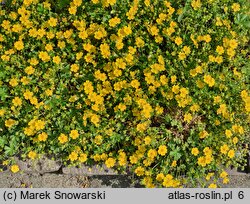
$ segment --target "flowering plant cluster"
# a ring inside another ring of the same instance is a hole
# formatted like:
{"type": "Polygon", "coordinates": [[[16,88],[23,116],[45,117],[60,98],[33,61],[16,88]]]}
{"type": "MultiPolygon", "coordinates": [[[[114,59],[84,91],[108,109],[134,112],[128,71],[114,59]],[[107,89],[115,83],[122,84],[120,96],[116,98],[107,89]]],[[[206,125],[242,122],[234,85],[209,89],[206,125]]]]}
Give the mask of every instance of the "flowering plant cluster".
{"type": "MultiPolygon", "coordinates": [[[[5,3],[0,6],[0,158],[5,159],[21,153],[24,158],[36,159],[41,154],[57,155],[67,164],[83,164],[103,163],[108,167],[123,171],[129,167],[141,180],[146,187],[181,187],[188,183],[194,186],[216,187],[219,182],[228,183],[229,181],[225,168],[230,166],[237,167],[242,163],[247,150],[245,144],[249,142],[250,105],[249,68],[249,15],[246,1],[220,0],[120,0],[72,0],[59,13],[51,1],[29,0],[13,0],[10,7],[5,3]]],[[[13,172],[19,171],[19,166],[12,165],[13,172]]]]}

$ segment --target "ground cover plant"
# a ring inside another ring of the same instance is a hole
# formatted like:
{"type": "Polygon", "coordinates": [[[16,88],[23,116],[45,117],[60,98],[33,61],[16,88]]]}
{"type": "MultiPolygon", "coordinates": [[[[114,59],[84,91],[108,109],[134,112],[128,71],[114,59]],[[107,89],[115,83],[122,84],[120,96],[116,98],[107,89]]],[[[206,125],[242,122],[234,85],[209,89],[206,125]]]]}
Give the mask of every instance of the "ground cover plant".
{"type": "Polygon", "coordinates": [[[181,187],[188,183],[194,186],[209,187],[217,187],[218,182],[229,183],[225,168],[243,166],[249,140],[250,107],[249,32],[250,23],[248,0],[171,0],[167,1],[153,0],[76,0],[70,1],[8,0],[0,4],[0,158],[14,172],[18,172],[19,168],[11,158],[16,155],[21,154],[23,158],[35,159],[44,154],[54,155],[68,165],[103,163],[108,167],[123,171],[129,168],[138,176],[146,187],[181,187]]]}

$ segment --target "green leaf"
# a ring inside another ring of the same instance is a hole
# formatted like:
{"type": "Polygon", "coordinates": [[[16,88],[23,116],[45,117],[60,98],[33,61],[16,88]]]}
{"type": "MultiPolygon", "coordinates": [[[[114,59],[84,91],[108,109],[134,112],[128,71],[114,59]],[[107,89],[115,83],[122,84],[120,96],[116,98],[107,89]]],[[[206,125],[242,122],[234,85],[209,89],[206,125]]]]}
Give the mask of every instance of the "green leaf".
{"type": "Polygon", "coordinates": [[[174,160],[176,160],[180,159],[181,155],[182,156],[180,152],[179,151],[179,147],[176,148],[176,149],[170,152],[170,156],[173,156],[174,158],[174,160]]]}
{"type": "Polygon", "coordinates": [[[2,87],[0,89],[0,96],[1,100],[4,100],[6,97],[6,89],[2,87]]]}
{"type": "Polygon", "coordinates": [[[44,9],[42,4],[38,4],[37,9],[38,12],[42,13],[44,10],[44,9]]]}
{"type": "Polygon", "coordinates": [[[1,137],[0,140],[0,147],[3,148],[7,142],[6,141],[6,137],[1,137]]]}

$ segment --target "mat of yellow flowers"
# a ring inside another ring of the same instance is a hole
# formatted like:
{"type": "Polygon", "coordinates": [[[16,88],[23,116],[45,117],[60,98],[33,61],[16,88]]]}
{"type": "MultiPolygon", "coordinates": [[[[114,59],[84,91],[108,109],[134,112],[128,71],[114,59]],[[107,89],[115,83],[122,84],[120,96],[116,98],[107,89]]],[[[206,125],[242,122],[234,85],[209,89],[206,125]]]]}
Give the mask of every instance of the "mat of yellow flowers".
{"type": "MultiPolygon", "coordinates": [[[[220,181],[226,184],[229,180],[225,168],[229,166],[237,167],[244,164],[244,157],[247,152],[245,144],[249,143],[250,119],[249,24],[249,7],[244,0],[235,1],[231,0],[224,1],[214,0],[131,0],[127,1],[109,0],[62,0],[58,1],[22,0],[15,0],[0,4],[0,159],[7,160],[21,151],[23,158],[36,159],[42,154],[56,155],[67,164],[77,165],[98,163],[123,171],[129,167],[141,180],[146,187],[181,187],[187,184],[194,186],[200,185],[213,188],[218,187],[220,181]]],[[[10,170],[16,174],[20,168],[11,162],[10,170]]]]}

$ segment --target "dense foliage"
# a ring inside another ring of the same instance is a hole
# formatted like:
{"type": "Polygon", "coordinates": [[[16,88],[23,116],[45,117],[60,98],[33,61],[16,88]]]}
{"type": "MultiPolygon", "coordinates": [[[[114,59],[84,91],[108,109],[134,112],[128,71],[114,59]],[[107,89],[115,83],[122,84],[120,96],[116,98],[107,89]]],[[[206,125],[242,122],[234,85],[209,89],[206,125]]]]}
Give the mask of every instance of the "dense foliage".
{"type": "MultiPolygon", "coordinates": [[[[247,150],[244,144],[249,143],[250,103],[249,34],[250,21],[246,0],[171,0],[167,1],[157,0],[76,0],[70,1],[8,0],[0,6],[0,159],[9,160],[13,156],[21,153],[24,158],[35,159],[43,154],[56,155],[67,164],[96,163],[105,163],[106,167],[124,170],[129,167],[138,176],[142,178],[142,182],[147,187],[181,187],[187,182],[197,186],[216,187],[217,181],[230,182],[224,168],[231,166],[238,167],[242,162],[247,150]]],[[[15,165],[11,167],[15,173],[20,169],[15,165]]]]}

